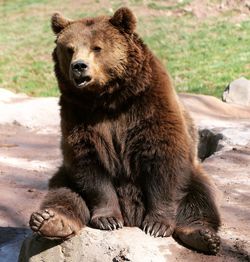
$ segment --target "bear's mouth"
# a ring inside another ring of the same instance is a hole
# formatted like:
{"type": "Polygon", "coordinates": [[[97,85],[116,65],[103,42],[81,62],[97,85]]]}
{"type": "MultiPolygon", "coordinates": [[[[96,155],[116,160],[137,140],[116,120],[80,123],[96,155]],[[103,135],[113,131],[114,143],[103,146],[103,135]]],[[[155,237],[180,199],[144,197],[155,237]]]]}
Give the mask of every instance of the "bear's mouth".
{"type": "Polygon", "coordinates": [[[91,80],[91,77],[89,76],[84,76],[77,79],[74,79],[76,86],[80,88],[83,87],[87,86],[91,80]]]}

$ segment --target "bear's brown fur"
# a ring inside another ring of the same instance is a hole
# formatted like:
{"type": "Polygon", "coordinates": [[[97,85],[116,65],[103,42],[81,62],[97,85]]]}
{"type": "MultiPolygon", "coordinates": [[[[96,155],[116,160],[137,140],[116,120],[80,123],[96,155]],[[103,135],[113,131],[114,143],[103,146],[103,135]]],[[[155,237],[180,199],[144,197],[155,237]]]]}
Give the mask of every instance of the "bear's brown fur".
{"type": "Polygon", "coordinates": [[[213,187],[209,179],[203,172],[197,160],[197,137],[195,128],[189,115],[179,101],[169,76],[162,65],[135,32],[136,22],[135,17],[128,8],[121,8],[111,17],[86,18],[72,22],[58,14],[52,16],[52,28],[57,37],[54,53],[55,71],[61,93],[60,103],[61,109],[61,117],[63,165],[50,181],[50,189],[41,206],[41,210],[32,214],[30,224],[33,230],[46,237],[67,238],[75,234],[85,225],[107,230],[117,229],[123,226],[137,226],[154,236],[174,236],[176,240],[189,247],[207,253],[217,253],[220,245],[219,238],[216,233],[220,225],[219,214],[213,196],[213,187]]]}

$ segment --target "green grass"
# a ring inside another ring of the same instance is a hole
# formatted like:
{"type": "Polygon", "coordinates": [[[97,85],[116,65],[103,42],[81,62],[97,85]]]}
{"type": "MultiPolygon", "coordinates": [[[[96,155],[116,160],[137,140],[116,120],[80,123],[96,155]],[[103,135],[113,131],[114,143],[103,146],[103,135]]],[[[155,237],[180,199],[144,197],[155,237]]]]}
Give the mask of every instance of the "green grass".
{"type": "MultiPolygon", "coordinates": [[[[57,10],[72,18],[77,18],[83,16],[93,16],[103,14],[111,14],[113,10],[129,2],[129,6],[138,16],[138,30],[141,36],[168,69],[178,91],[208,94],[220,97],[223,90],[229,82],[241,76],[250,77],[250,18],[236,23],[233,18],[240,14],[234,10],[225,12],[215,16],[202,19],[197,19],[192,13],[184,10],[192,1],[188,0],[178,1],[145,1],[139,0],[121,1],[110,1],[108,6],[102,0],[90,1],[81,0],[77,1],[39,0],[0,0],[0,86],[5,88],[35,96],[55,96],[59,94],[53,71],[53,65],[51,57],[55,38],[50,28],[50,15],[57,10]]],[[[212,0],[213,5],[220,1],[212,0]]]]}
{"type": "Polygon", "coordinates": [[[182,92],[189,92],[207,94],[220,97],[226,85],[232,80],[241,76],[250,77],[249,67],[250,63],[250,50],[249,46],[250,40],[250,20],[237,25],[222,21],[217,21],[216,23],[204,22],[198,25],[193,24],[193,20],[179,21],[173,19],[161,17],[157,17],[150,23],[155,27],[152,34],[150,33],[143,38],[168,68],[172,76],[177,89],[182,92]]]}
{"type": "Polygon", "coordinates": [[[156,1],[148,3],[148,7],[157,10],[175,10],[184,7],[189,3],[193,1],[190,0],[186,0],[182,1],[174,1],[177,3],[175,3],[172,1],[156,1]],[[158,3],[161,2],[163,3],[158,3]],[[168,3],[171,2],[173,3],[168,3]]]}

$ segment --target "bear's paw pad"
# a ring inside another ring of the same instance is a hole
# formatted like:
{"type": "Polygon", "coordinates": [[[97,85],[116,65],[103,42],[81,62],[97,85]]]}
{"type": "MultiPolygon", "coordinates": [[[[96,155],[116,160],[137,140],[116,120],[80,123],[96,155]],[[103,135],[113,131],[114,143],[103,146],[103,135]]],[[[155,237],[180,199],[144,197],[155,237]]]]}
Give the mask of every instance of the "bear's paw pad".
{"type": "Polygon", "coordinates": [[[206,251],[209,253],[213,254],[217,254],[220,248],[220,240],[219,236],[215,233],[214,233],[208,229],[201,229],[199,232],[203,240],[203,242],[207,243],[208,250],[206,251]]]}
{"type": "Polygon", "coordinates": [[[67,217],[61,214],[56,213],[56,212],[51,209],[44,209],[46,210],[41,210],[32,214],[29,223],[32,230],[40,235],[44,237],[64,239],[69,237],[75,234],[74,230],[73,229],[73,225],[71,221],[67,219],[67,217]]]}
{"type": "Polygon", "coordinates": [[[212,229],[206,228],[195,229],[190,228],[187,232],[183,231],[178,232],[177,236],[178,238],[183,244],[196,250],[202,252],[206,254],[215,255],[217,254],[220,248],[220,238],[212,229]]]}

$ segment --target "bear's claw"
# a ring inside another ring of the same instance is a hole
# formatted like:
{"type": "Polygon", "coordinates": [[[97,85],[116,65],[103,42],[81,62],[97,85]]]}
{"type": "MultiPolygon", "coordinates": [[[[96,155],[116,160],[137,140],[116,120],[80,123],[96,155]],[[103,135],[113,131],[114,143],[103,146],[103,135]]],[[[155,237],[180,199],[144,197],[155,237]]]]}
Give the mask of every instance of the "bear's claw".
{"type": "Polygon", "coordinates": [[[122,221],[121,221],[115,217],[98,217],[91,220],[91,225],[95,228],[101,229],[104,230],[113,230],[118,229],[123,227],[123,225],[122,221]]]}
{"type": "Polygon", "coordinates": [[[167,237],[173,234],[173,229],[171,225],[162,223],[160,222],[156,222],[144,221],[142,227],[144,229],[142,229],[146,234],[150,234],[151,236],[158,237],[167,237]]]}

